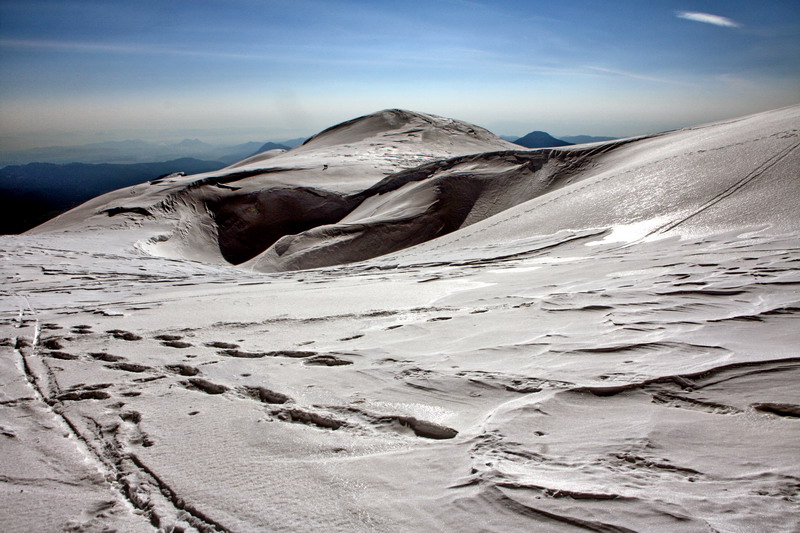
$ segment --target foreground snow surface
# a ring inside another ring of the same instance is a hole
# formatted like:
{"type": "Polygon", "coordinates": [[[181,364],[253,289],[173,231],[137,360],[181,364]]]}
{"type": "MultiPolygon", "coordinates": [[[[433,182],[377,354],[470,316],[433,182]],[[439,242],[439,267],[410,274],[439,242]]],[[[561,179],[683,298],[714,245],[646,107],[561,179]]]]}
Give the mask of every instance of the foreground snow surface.
{"type": "MultiPolygon", "coordinates": [[[[0,242],[3,283],[0,372],[0,531],[58,531],[527,531],[792,532],[800,530],[798,444],[800,440],[800,239],[796,230],[797,167],[763,162],[797,160],[797,137],[758,134],[705,159],[683,145],[657,138],[597,162],[592,178],[554,198],[526,203],[420,246],[369,261],[314,270],[262,274],[226,266],[148,256],[118,242],[147,229],[139,226],[4,237],[0,242]],[[665,188],[667,196],[640,196],[640,215],[616,226],[613,211],[629,210],[611,173],[647,160],[630,187],[665,188]],[[690,163],[721,184],[716,192],[699,187],[695,205],[669,206],[671,176],[690,163]],[[588,204],[615,197],[596,217],[585,222],[588,204]],[[736,152],[753,158],[730,160],[736,152]]],[[[724,126],[703,130],[704,138],[713,138],[724,126]]]]}

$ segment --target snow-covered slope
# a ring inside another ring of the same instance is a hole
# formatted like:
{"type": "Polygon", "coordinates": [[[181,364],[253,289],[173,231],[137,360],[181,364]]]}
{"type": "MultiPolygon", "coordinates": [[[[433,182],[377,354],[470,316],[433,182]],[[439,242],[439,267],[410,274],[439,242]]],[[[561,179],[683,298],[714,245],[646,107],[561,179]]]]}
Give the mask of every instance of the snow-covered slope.
{"type": "Polygon", "coordinates": [[[38,228],[37,233],[98,225],[104,227],[130,218],[139,228],[153,228],[150,237],[142,240],[139,233],[121,232],[120,243],[133,243],[127,235],[136,235],[139,248],[153,255],[221,264],[240,264],[259,271],[297,270],[360,261],[411,247],[488,219],[473,230],[457,232],[452,238],[463,240],[467,234],[488,232],[492,241],[512,233],[518,237],[551,234],[564,229],[613,228],[630,236],[674,230],[684,234],[766,224],[792,230],[800,194],[793,170],[799,165],[791,126],[798,121],[798,107],[724,123],[698,127],[645,138],[610,142],[581,147],[526,151],[496,149],[514,146],[475,126],[448,119],[398,110],[384,111],[331,127],[290,152],[257,156],[218,173],[166,179],[108,194],[38,228]]]}
{"type": "MultiPolygon", "coordinates": [[[[463,258],[464,247],[510,245],[537,236],[551,235],[561,231],[600,229],[610,231],[604,242],[625,242],[676,235],[698,237],[734,231],[761,230],[770,234],[795,234],[800,226],[800,171],[800,105],[724,122],[694,127],[645,138],[592,145],[592,149],[570,148],[550,152],[575,159],[561,165],[569,168],[566,179],[559,181],[546,176],[547,189],[538,194],[513,196],[527,200],[496,216],[407,252],[404,257],[437,255],[434,249],[463,258]]],[[[562,176],[564,171],[547,173],[562,176]]],[[[531,158],[541,151],[527,153],[531,158]]]]}
{"type": "MultiPolygon", "coordinates": [[[[120,190],[97,198],[35,229],[34,233],[126,226],[127,219],[136,226],[152,228],[152,236],[140,244],[147,252],[167,257],[192,259],[221,264],[239,264],[264,251],[282,236],[297,233],[324,224],[337,222],[355,208],[362,199],[358,194],[389,174],[431,161],[455,156],[518,147],[479,127],[451,119],[401,110],[386,110],[349,121],[325,130],[291,151],[280,153],[268,152],[252,157],[219,172],[189,176],[175,176],[120,190]],[[108,216],[123,216],[112,221],[108,216]]],[[[119,244],[130,246],[133,241],[121,234],[119,244]]]]}
{"type": "Polygon", "coordinates": [[[408,112],[386,111],[328,129],[297,149],[207,175],[176,177],[106,195],[26,235],[0,238],[4,281],[0,303],[0,440],[2,444],[0,530],[7,531],[420,531],[676,531],[797,531],[800,347],[800,176],[800,106],[645,138],[552,150],[514,150],[470,125],[408,112]]]}

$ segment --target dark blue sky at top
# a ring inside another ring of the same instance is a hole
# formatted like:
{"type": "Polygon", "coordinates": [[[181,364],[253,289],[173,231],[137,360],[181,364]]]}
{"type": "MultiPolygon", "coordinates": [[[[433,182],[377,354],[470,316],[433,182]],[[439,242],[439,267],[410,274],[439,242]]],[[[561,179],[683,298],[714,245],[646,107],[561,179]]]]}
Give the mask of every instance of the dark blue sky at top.
{"type": "Polygon", "coordinates": [[[166,0],[162,1],[0,0],[0,143],[46,143],[68,133],[72,139],[129,136],[169,137],[195,133],[263,138],[309,134],[333,123],[387,107],[402,107],[470,120],[500,133],[522,134],[532,129],[546,129],[557,134],[582,133],[632,135],[800,103],[800,1],[514,1],[436,0],[396,2],[341,0],[166,0]]]}

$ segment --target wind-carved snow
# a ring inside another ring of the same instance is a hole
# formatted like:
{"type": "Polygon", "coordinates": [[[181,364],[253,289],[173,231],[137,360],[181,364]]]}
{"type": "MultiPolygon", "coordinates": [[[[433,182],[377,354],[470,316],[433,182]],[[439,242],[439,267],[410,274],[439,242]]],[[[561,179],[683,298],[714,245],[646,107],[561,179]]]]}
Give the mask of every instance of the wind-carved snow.
{"type": "Polygon", "coordinates": [[[402,111],[383,112],[334,127],[293,151],[236,165],[219,174],[169,178],[102,196],[24,236],[3,236],[0,426],[4,507],[0,521],[2,531],[539,531],[796,531],[800,475],[797,461],[800,361],[800,269],[798,149],[800,107],[643,138],[560,150],[507,151],[485,131],[456,121],[402,111]],[[259,252],[236,268],[224,257],[259,252]]]}

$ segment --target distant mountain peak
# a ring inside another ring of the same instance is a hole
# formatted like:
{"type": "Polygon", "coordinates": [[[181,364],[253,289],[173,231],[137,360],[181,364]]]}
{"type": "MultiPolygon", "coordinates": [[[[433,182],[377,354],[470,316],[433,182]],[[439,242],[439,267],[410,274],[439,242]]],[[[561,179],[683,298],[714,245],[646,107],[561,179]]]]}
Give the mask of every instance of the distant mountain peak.
{"type": "Polygon", "coordinates": [[[571,143],[558,139],[543,131],[538,131],[538,130],[529,133],[526,135],[514,141],[515,144],[529,148],[559,147],[572,145],[571,143]]]}
{"type": "Polygon", "coordinates": [[[195,138],[191,139],[186,138],[176,145],[182,147],[198,147],[207,146],[207,144],[195,138]]]}

